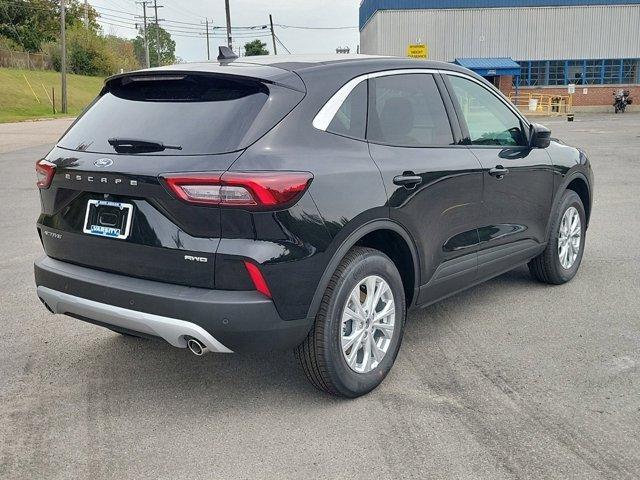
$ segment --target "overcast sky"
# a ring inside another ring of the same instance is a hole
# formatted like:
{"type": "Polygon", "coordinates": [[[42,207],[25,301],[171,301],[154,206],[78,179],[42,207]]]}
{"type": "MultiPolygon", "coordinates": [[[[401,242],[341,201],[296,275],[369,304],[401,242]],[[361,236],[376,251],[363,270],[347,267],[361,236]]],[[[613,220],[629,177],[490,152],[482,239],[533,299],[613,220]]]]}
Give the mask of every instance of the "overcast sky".
{"type": "MultiPolygon", "coordinates": [[[[349,46],[354,54],[359,41],[358,24],[358,12],[359,0],[273,0],[266,2],[243,0],[230,0],[231,20],[232,26],[242,27],[268,24],[268,15],[272,13],[274,23],[302,27],[349,27],[353,28],[317,30],[275,27],[276,34],[285,46],[293,53],[333,53],[338,46],[349,46]]],[[[158,16],[167,21],[159,23],[170,31],[176,43],[176,55],[187,61],[206,60],[206,42],[203,34],[205,25],[197,26],[208,17],[217,27],[225,27],[224,0],[158,0],[158,5],[164,5],[158,11],[158,16]]],[[[88,0],[101,15],[104,32],[126,37],[135,37],[133,14],[142,15],[142,7],[133,0],[88,0]]],[[[249,41],[259,38],[266,43],[268,50],[272,52],[271,37],[257,37],[257,35],[268,35],[268,30],[236,30],[235,34],[234,47],[240,46],[249,41]]],[[[217,45],[226,44],[226,29],[216,29],[210,41],[212,59],[217,55],[217,45]]],[[[286,52],[278,45],[278,53],[286,52]]],[[[148,10],[148,14],[153,15],[153,11],[148,10]]]]}

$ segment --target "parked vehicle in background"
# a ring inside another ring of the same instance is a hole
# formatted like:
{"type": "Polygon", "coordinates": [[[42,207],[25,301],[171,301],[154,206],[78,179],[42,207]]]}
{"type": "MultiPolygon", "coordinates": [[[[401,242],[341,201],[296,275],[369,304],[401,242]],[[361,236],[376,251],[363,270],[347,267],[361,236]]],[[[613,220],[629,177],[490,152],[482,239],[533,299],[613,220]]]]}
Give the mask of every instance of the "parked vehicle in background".
{"type": "Polygon", "coordinates": [[[621,89],[614,93],[614,113],[624,113],[626,109],[627,105],[632,104],[632,98],[630,95],[630,91],[621,89]]]}
{"type": "Polygon", "coordinates": [[[592,202],[593,176],[589,162],[581,151],[551,139],[549,130],[528,120],[490,84],[466,69],[448,63],[350,55],[230,58],[222,52],[219,63],[182,64],[109,77],[99,98],[37,165],[42,208],[37,226],[46,254],[34,263],[38,296],[49,309],[129,335],[160,337],[195,354],[294,348],[307,377],[320,390],[352,398],[369,392],[382,382],[398,355],[409,307],[422,307],[526,263],[535,279],[557,285],[571,280],[580,266],[592,202]]]}

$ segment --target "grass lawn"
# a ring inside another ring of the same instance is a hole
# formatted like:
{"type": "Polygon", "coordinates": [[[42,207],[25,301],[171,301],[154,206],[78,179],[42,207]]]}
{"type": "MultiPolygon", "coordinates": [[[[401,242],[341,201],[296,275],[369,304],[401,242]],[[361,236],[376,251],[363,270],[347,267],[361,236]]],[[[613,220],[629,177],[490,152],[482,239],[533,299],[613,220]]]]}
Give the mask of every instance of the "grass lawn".
{"type": "MultiPolygon", "coordinates": [[[[52,86],[55,90],[56,111],[59,112],[61,91],[60,82],[60,73],[55,71],[25,70],[0,68],[0,123],[41,118],[54,118],[50,99],[52,86]]],[[[67,74],[68,116],[75,116],[99,93],[105,78],[67,74]]],[[[54,117],[62,117],[63,115],[59,113],[54,117]]]]}

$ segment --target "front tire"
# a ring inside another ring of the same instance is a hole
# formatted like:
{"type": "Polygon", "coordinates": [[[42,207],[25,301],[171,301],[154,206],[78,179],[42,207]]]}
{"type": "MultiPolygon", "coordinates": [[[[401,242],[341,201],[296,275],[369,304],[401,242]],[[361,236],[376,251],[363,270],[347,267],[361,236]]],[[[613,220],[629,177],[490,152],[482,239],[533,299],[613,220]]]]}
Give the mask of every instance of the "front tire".
{"type": "Polygon", "coordinates": [[[392,367],[400,347],[406,316],[405,294],[400,274],[392,261],[385,254],[370,248],[354,247],[344,257],[330,281],[325,293],[313,327],[306,339],[296,349],[296,354],[309,381],[319,389],[334,395],[354,398],[370,392],[382,382],[392,367]]]}
{"type": "Polygon", "coordinates": [[[551,233],[546,249],[537,257],[530,261],[528,265],[532,276],[540,282],[559,285],[570,281],[576,274],[580,266],[585,244],[586,222],[586,217],[583,204],[577,193],[571,190],[566,190],[563,195],[551,227],[551,233]]]}

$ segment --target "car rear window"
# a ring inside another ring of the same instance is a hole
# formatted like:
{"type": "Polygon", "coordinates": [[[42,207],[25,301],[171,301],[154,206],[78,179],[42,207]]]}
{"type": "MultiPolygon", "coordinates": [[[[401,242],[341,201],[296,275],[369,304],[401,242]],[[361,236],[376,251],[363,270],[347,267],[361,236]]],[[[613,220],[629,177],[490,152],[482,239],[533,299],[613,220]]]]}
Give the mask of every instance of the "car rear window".
{"type": "Polygon", "coordinates": [[[100,153],[116,153],[109,139],[131,139],[155,142],[180,147],[180,153],[173,149],[153,152],[157,155],[184,155],[224,153],[245,148],[240,144],[269,98],[269,89],[262,82],[202,75],[153,76],[125,77],[111,81],[103,93],[62,138],[58,145],[63,148],[100,153]]]}

